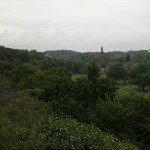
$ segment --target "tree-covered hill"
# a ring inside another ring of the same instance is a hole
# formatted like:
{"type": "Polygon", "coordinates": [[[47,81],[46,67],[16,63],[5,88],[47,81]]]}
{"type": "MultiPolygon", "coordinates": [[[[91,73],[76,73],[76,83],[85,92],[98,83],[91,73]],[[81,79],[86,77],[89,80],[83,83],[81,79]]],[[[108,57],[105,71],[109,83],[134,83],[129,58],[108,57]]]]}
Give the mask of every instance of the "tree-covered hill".
{"type": "Polygon", "coordinates": [[[80,55],[82,55],[82,53],[70,50],[54,50],[56,51],[52,50],[48,50],[44,52],[45,55],[49,57],[63,58],[65,58],[78,57],[80,55]]]}
{"type": "Polygon", "coordinates": [[[122,60],[121,59],[125,61],[125,57],[126,57],[128,53],[132,59],[150,59],[150,52],[147,50],[138,50],[134,51],[132,50],[124,52],[122,51],[118,51],[106,52],[102,54],[101,52],[83,52],[83,53],[70,50],[47,50],[49,51],[45,51],[44,54],[49,57],[56,58],[72,58],[76,59],[78,58],[88,61],[88,60],[99,59],[99,60],[104,59],[103,57],[105,56],[105,59],[114,60],[114,59],[118,60],[122,60]]]}
{"type": "Polygon", "coordinates": [[[132,51],[132,50],[125,52],[121,51],[103,52],[104,53],[98,52],[84,52],[82,53],[74,51],[68,50],[61,50],[51,51],[49,50],[44,52],[45,56],[52,58],[63,59],[65,59],[73,61],[80,61],[88,63],[93,61],[97,63],[98,63],[101,68],[107,68],[109,64],[115,62],[119,62],[123,63],[127,62],[131,60],[138,61],[144,61],[150,60],[150,52],[147,50],[142,50],[132,51]]]}
{"type": "Polygon", "coordinates": [[[40,52],[38,52],[35,50],[27,51],[29,50],[21,50],[17,49],[7,48],[3,46],[0,46],[0,60],[2,60],[7,61],[5,60],[11,61],[15,61],[21,63],[26,62],[30,62],[36,60],[41,60],[45,58],[44,54],[40,52]]]}

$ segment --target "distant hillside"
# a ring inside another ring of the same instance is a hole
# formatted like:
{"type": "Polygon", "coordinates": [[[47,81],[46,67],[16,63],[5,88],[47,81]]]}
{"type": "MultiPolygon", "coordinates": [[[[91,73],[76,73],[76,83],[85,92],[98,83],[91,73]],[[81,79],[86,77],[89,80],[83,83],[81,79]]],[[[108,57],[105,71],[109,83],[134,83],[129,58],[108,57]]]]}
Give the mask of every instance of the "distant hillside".
{"type": "Polygon", "coordinates": [[[44,52],[45,55],[51,57],[55,57],[59,58],[57,57],[64,58],[68,58],[77,56],[83,53],[79,52],[78,52],[70,50],[54,50],[56,51],[52,50],[48,50],[44,52]]]}
{"type": "Polygon", "coordinates": [[[127,55],[128,53],[130,55],[131,59],[150,59],[150,54],[149,50],[142,50],[132,51],[132,50],[127,52],[117,51],[110,52],[106,53],[109,55],[109,58],[118,60],[121,59],[125,59],[125,58],[127,55]]]}
{"type": "Polygon", "coordinates": [[[83,52],[83,53],[70,50],[54,50],[56,51],[52,50],[47,50],[49,51],[45,51],[44,54],[49,57],[54,58],[63,58],[72,59],[70,60],[78,59],[88,62],[93,60],[97,61],[105,59],[103,58],[106,57],[107,54],[105,53],[106,54],[102,54],[99,52],[83,52]]]}
{"type": "Polygon", "coordinates": [[[45,51],[44,54],[49,57],[56,58],[69,58],[74,59],[78,58],[85,61],[95,60],[96,61],[100,61],[107,60],[108,62],[108,58],[110,60],[112,59],[125,61],[124,60],[127,54],[130,54],[130,57],[133,59],[149,59],[150,57],[150,52],[147,50],[128,51],[128,52],[119,51],[107,52],[103,53],[103,54],[99,52],[85,52],[83,53],[70,50],[54,50],[56,51],[52,50],[53,51],[49,50],[47,51],[45,51]]]}

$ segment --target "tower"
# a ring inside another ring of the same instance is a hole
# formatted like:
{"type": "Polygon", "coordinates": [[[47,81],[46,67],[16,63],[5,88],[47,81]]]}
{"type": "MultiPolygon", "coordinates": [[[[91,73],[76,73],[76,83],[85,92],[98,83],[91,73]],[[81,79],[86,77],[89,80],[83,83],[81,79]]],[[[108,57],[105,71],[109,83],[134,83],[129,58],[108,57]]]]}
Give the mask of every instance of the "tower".
{"type": "Polygon", "coordinates": [[[103,51],[103,47],[101,47],[101,51],[102,55],[104,52],[103,51]]]}

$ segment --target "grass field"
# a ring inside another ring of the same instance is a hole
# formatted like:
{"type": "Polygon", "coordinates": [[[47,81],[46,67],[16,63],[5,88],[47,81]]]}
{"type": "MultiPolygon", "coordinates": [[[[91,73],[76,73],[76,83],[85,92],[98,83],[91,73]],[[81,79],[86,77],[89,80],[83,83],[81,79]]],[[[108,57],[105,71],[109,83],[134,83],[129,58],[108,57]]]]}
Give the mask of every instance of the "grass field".
{"type": "Polygon", "coordinates": [[[137,87],[126,85],[119,85],[118,87],[117,94],[120,95],[124,96],[134,92],[134,93],[141,94],[147,97],[150,97],[150,92],[144,92],[140,91],[137,87]]]}
{"type": "Polygon", "coordinates": [[[86,77],[86,75],[84,74],[80,75],[72,75],[71,79],[74,81],[75,81],[80,78],[82,77],[86,77]]]}

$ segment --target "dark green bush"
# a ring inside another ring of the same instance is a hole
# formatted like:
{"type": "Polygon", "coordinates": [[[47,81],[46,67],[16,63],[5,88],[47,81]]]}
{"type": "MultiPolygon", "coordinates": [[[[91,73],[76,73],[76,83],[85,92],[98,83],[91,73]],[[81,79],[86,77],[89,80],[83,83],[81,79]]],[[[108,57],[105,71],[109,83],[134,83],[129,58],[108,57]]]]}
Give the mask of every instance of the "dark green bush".
{"type": "Polygon", "coordinates": [[[93,150],[139,150],[136,147],[128,143],[119,141],[116,137],[105,133],[101,131],[93,125],[82,124],[75,120],[70,118],[56,115],[51,109],[46,102],[42,102],[34,99],[22,93],[8,97],[8,105],[0,109],[0,150],[25,150],[29,149],[52,150],[78,149],[93,150]]]}

